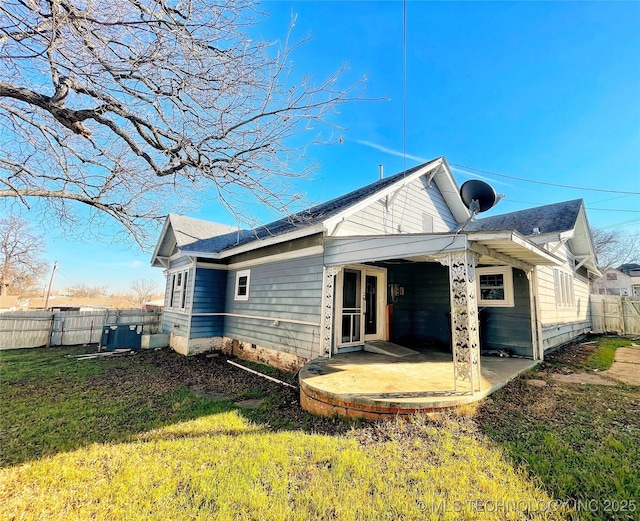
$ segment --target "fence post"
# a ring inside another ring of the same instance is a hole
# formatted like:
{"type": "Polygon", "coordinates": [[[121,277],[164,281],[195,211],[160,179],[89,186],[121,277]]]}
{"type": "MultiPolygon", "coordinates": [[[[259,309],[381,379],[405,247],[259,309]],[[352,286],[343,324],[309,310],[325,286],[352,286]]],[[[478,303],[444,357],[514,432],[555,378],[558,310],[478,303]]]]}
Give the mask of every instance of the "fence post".
{"type": "Polygon", "coordinates": [[[46,347],[51,347],[53,331],[54,330],[55,318],[55,313],[52,312],[51,315],[50,322],[49,331],[47,339],[46,347]]]}
{"type": "Polygon", "coordinates": [[[619,334],[623,336],[625,334],[624,311],[622,301],[623,296],[618,296],[617,299],[617,304],[620,329],[620,333],[619,334]]]}

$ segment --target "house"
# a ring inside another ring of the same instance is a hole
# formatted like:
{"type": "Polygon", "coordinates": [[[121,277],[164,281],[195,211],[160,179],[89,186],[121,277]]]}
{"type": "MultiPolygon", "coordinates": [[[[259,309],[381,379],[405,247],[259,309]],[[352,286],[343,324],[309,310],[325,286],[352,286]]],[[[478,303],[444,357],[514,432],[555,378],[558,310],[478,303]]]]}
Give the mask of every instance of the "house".
{"type": "Polygon", "coordinates": [[[20,297],[16,296],[2,295],[4,296],[0,296],[0,312],[6,312],[15,311],[19,309],[21,304],[20,297]]]}
{"type": "Polygon", "coordinates": [[[624,264],[616,269],[610,269],[605,271],[603,276],[593,281],[592,288],[592,292],[596,294],[607,295],[614,295],[634,297],[640,297],[640,264],[624,264]]]}
{"type": "Polygon", "coordinates": [[[216,348],[292,371],[312,361],[390,343],[425,350],[445,350],[453,363],[456,382],[472,385],[480,380],[480,350],[508,349],[512,355],[540,361],[546,351],[590,331],[588,273],[598,273],[583,201],[574,200],[472,221],[446,160],[440,157],[294,215],[248,231],[178,215],[168,216],[152,257],[152,265],[165,269],[167,284],[162,326],[175,350],[188,355],[216,348]]]}

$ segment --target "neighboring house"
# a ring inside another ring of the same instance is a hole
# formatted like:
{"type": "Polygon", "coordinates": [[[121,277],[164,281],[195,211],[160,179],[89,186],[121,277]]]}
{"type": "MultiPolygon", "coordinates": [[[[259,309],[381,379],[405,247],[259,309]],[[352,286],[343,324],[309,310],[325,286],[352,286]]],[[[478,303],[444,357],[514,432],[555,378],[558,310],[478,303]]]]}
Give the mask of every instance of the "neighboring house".
{"type": "Polygon", "coordinates": [[[293,371],[314,358],[363,349],[365,343],[388,340],[406,346],[452,350],[457,379],[468,379],[479,367],[480,348],[508,348],[513,354],[541,360],[545,351],[590,331],[588,272],[598,274],[583,203],[577,200],[472,221],[445,159],[439,158],[276,222],[247,231],[177,215],[168,216],[152,258],[152,265],[164,268],[167,278],[163,330],[170,334],[172,348],[186,355],[216,348],[293,371]]]}
{"type": "Polygon", "coordinates": [[[20,297],[16,296],[11,296],[5,295],[0,297],[0,312],[6,312],[15,311],[20,308],[20,297]]]}
{"type": "Polygon", "coordinates": [[[592,285],[592,292],[596,294],[640,297],[640,265],[636,264],[624,264],[615,269],[606,270],[602,277],[595,280],[592,285]]]}

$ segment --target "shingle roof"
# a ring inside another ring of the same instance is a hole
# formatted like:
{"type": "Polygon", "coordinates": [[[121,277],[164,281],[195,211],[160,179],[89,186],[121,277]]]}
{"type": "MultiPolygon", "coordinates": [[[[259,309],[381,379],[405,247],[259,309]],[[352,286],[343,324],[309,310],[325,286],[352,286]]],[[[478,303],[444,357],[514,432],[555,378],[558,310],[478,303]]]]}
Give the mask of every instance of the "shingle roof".
{"type": "Polygon", "coordinates": [[[640,264],[632,263],[627,263],[629,264],[624,264],[615,269],[622,272],[630,276],[632,272],[640,271],[640,264]]]}
{"type": "Polygon", "coordinates": [[[583,203],[582,199],[574,200],[551,204],[509,213],[478,219],[472,222],[466,227],[464,231],[516,231],[526,236],[536,234],[561,233],[575,228],[578,215],[583,203]],[[540,232],[535,232],[536,227],[540,232]]]}
{"type": "Polygon", "coordinates": [[[171,223],[176,242],[180,250],[187,252],[191,251],[196,252],[215,252],[220,251],[229,245],[235,244],[238,236],[238,230],[234,227],[176,214],[170,214],[169,218],[171,223]]]}
{"type": "Polygon", "coordinates": [[[439,158],[379,180],[344,195],[265,225],[259,226],[251,230],[241,230],[239,242],[228,245],[225,249],[249,243],[253,241],[283,234],[298,229],[318,224],[379,191],[397,182],[407,176],[438,160],[439,158]]]}

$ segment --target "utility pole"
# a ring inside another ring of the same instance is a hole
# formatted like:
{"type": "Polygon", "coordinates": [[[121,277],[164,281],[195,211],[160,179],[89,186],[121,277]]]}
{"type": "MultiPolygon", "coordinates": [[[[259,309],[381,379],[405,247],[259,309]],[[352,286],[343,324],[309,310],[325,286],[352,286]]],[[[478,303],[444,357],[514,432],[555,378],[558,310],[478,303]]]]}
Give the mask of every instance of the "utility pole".
{"type": "Polygon", "coordinates": [[[46,295],[46,296],[44,308],[46,311],[48,308],[49,299],[52,286],[54,280],[54,276],[56,271],[58,267],[58,263],[59,262],[55,261],[53,266],[51,275],[46,295]]]}

